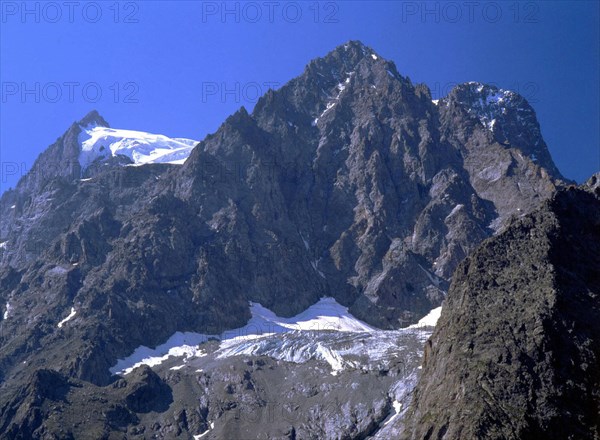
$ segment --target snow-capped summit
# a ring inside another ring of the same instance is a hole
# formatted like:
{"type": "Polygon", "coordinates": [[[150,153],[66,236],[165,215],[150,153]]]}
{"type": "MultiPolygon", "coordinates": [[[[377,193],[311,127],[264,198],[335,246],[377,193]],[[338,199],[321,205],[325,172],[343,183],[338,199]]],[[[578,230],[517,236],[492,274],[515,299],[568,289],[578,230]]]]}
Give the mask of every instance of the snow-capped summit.
{"type": "Polygon", "coordinates": [[[184,138],[170,138],[163,135],[131,130],[115,129],[100,125],[95,121],[90,121],[89,125],[81,126],[81,132],[78,137],[80,147],[79,162],[83,171],[96,160],[119,156],[124,156],[130,159],[133,165],[141,165],[151,163],[161,163],[182,164],[187,158],[198,141],[184,138]]]}
{"type": "Polygon", "coordinates": [[[543,167],[556,178],[564,179],[554,164],[542,136],[541,129],[535,111],[525,97],[514,91],[504,89],[491,85],[472,81],[457,85],[446,97],[440,99],[439,105],[441,109],[450,106],[458,106],[473,119],[478,121],[483,127],[489,131],[495,141],[502,145],[517,148],[522,156],[526,156],[534,163],[543,167]]]}
{"type": "Polygon", "coordinates": [[[469,82],[466,85],[473,94],[477,96],[477,99],[473,99],[469,108],[469,113],[478,117],[482,124],[493,132],[496,124],[499,119],[504,119],[509,110],[517,111],[519,110],[524,111],[528,110],[523,104],[523,98],[515,92],[476,82],[469,82]]]}

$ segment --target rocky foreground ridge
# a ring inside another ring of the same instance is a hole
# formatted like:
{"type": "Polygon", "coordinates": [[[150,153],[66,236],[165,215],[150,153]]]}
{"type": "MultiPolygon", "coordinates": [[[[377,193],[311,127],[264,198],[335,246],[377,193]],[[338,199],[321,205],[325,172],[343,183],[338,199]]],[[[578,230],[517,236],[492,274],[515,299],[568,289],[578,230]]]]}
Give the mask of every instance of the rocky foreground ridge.
{"type": "Polygon", "coordinates": [[[585,185],[560,191],[531,214],[512,222],[506,231],[485,242],[457,268],[441,317],[433,335],[426,345],[422,374],[415,390],[402,439],[600,439],[600,174],[596,174],[585,185]]]}

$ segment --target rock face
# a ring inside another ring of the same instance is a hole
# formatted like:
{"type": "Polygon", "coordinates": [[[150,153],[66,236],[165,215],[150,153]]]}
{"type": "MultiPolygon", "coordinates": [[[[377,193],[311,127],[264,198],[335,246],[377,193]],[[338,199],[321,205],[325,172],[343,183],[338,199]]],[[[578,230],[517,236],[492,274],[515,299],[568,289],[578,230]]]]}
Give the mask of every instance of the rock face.
{"type": "Polygon", "coordinates": [[[115,382],[108,369],[140,345],[157,346],[179,330],[214,334],[244,325],[250,317],[248,301],[259,303],[281,316],[294,316],[325,296],[334,297],[357,317],[379,328],[392,329],[414,323],[443,301],[451,276],[459,262],[515,215],[525,214],[564,183],[549,155],[533,111],[520,95],[475,83],[462,84],[435,104],[428,89],[397,73],[396,67],[359,42],[350,42],[309,63],[302,75],[260,98],[251,115],[243,107],[195,147],[184,165],[154,164],[133,167],[129,157],[107,155],[90,164],[81,165],[80,133],[89,126],[109,126],[95,111],[73,125],[39,157],[30,173],[0,198],[0,303],[5,314],[0,323],[0,379],[7,390],[0,398],[0,403],[11,401],[38,368],[55,370],[65,377],[104,387],[115,382]]]}
{"type": "Polygon", "coordinates": [[[534,212],[514,222],[502,233],[486,242],[457,268],[438,326],[426,346],[422,375],[416,388],[402,439],[460,439],[467,438],[490,439],[600,439],[600,296],[600,175],[596,175],[582,188],[571,188],[559,192],[534,212]]]}

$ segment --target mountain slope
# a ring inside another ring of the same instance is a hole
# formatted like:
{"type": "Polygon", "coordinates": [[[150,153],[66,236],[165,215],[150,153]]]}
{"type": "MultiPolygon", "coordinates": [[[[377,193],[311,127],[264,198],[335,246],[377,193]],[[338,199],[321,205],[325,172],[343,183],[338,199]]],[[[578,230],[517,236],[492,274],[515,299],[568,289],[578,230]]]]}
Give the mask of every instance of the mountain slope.
{"type": "Polygon", "coordinates": [[[439,324],[426,346],[422,376],[416,388],[403,438],[423,439],[438,438],[520,439],[529,438],[562,439],[600,439],[600,327],[597,322],[600,315],[600,277],[600,188],[596,174],[585,188],[571,188],[561,191],[531,214],[512,223],[505,232],[487,241],[460,265],[456,272],[439,324]]]}

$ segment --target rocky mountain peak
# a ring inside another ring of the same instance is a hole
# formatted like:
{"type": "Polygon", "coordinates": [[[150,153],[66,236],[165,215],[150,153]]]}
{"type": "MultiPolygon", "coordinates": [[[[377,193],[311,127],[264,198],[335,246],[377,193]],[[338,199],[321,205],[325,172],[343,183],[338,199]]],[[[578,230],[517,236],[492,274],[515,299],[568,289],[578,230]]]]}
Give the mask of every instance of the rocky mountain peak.
{"type": "Polygon", "coordinates": [[[103,127],[110,127],[109,123],[100,115],[98,111],[94,109],[82,118],[77,124],[81,127],[85,128],[98,126],[103,127]]]}
{"type": "Polygon", "coordinates": [[[493,140],[506,147],[516,148],[533,162],[543,167],[556,179],[565,180],[556,167],[551,157],[542,136],[540,126],[535,111],[524,97],[516,92],[477,82],[469,82],[457,85],[446,97],[439,100],[440,110],[446,112],[450,109],[457,109],[473,123],[481,126],[487,131],[493,140]]]}
{"type": "Polygon", "coordinates": [[[327,78],[331,76],[334,79],[339,81],[345,79],[350,72],[355,72],[360,63],[368,63],[372,65],[375,61],[385,62],[374,50],[360,42],[351,40],[346,43],[339,46],[323,57],[317,58],[309,63],[306,68],[305,73],[314,74],[327,78]]]}

